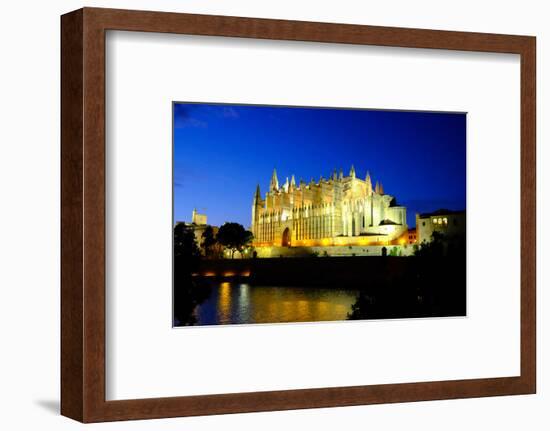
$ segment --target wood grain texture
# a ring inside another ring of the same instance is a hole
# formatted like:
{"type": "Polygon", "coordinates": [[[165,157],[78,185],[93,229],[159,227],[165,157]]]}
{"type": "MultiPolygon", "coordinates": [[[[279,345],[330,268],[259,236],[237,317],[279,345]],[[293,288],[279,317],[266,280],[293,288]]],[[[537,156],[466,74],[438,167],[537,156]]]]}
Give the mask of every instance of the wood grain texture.
{"type": "Polygon", "coordinates": [[[83,204],[82,178],[83,172],[82,148],[83,144],[82,125],[83,111],[82,107],[83,93],[83,13],[81,10],[62,17],[61,40],[61,172],[61,390],[61,414],[83,421],[84,363],[83,335],[83,271],[82,260],[84,243],[82,238],[83,226],[82,208],[83,204]]]}
{"type": "Polygon", "coordinates": [[[86,365],[84,369],[84,421],[88,422],[95,411],[100,411],[105,402],[105,36],[104,29],[88,17],[84,8],[84,51],[83,128],[83,155],[84,159],[83,174],[84,197],[83,201],[84,227],[83,236],[85,245],[83,257],[84,273],[84,348],[86,365]]]}
{"type": "Polygon", "coordinates": [[[536,385],[535,246],[536,242],[535,151],[535,41],[532,37],[290,21],[169,13],[86,8],[62,16],[62,288],[62,367],[62,414],[84,422],[90,422],[308,408],[535,393],[536,385]],[[521,55],[521,376],[515,377],[294,390],[114,401],[105,401],[105,34],[106,30],[121,30],[268,39],[487,52],[512,53],[521,55]]]}
{"type": "Polygon", "coordinates": [[[536,42],[533,37],[526,43],[521,55],[521,377],[528,393],[536,393],[536,42]]]}

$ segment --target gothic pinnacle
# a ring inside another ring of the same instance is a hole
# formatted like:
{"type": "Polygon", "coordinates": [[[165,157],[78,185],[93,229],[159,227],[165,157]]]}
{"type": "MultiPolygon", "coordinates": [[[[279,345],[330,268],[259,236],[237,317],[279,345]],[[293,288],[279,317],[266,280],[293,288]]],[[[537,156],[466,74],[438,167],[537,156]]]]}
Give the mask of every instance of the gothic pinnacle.
{"type": "Polygon", "coordinates": [[[372,183],[370,175],[370,174],[367,170],[367,174],[365,180],[367,188],[367,194],[370,196],[372,193],[372,183]]]}
{"type": "Polygon", "coordinates": [[[278,190],[279,188],[279,183],[278,181],[276,169],[274,167],[270,185],[270,191],[278,190]]]}

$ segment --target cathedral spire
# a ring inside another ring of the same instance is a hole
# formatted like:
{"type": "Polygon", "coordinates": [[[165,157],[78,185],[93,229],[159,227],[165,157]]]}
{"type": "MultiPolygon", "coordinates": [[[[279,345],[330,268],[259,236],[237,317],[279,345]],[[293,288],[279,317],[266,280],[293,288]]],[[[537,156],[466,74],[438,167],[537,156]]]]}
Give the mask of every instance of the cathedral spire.
{"type": "Polygon", "coordinates": [[[261,185],[257,184],[256,192],[255,193],[254,202],[256,203],[260,202],[261,198],[260,186],[261,185]]]}
{"type": "Polygon", "coordinates": [[[379,192],[382,196],[384,193],[384,189],[382,183],[380,183],[379,192]]]}
{"type": "Polygon", "coordinates": [[[379,194],[380,192],[380,186],[378,181],[376,181],[375,189],[375,193],[379,194]]]}
{"type": "Polygon", "coordinates": [[[349,175],[350,177],[355,178],[356,174],[355,172],[354,165],[352,164],[349,175]]]}
{"type": "Polygon", "coordinates": [[[296,185],[295,177],[294,174],[291,177],[291,179],[290,186],[294,188],[296,185]]]}
{"type": "Polygon", "coordinates": [[[367,195],[369,195],[369,197],[372,193],[372,183],[371,179],[370,174],[367,170],[366,180],[365,178],[367,189],[367,195]]]}
{"type": "Polygon", "coordinates": [[[344,170],[340,169],[339,175],[338,179],[339,178],[340,180],[343,179],[343,171],[344,170]]]}
{"type": "Polygon", "coordinates": [[[271,179],[270,184],[270,191],[275,191],[279,189],[279,184],[277,176],[276,169],[274,168],[271,179]]]}

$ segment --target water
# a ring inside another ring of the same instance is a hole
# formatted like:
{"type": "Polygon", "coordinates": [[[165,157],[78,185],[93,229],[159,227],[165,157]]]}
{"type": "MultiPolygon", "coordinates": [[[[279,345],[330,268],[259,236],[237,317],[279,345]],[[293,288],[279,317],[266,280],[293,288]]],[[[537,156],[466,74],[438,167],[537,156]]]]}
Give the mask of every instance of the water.
{"type": "Polygon", "coordinates": [[[346,320],[348,313],[358,294],[358,290],[350,289],[303,287],[255,286],[244,283],[226,282],[213,282],[210,297],[195,309],[195,315],[198,320],[197,325],[268,323],[328,321],[346,320]]]}

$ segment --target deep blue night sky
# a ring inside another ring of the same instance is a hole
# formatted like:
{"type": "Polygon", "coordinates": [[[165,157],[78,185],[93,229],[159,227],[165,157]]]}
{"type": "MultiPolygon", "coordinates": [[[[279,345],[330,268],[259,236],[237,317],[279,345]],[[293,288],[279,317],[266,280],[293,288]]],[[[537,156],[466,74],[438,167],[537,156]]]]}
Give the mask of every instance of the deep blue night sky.
{"type": "Polygon", "coordinates": [[[208,215],[208,223],[219,226],[227,221],[239,222],[246,227],[250,227],[251,207],[256,185],[260,184],[263,198],[268,188],[273,168],[277,169],[280,185],[294,173],[297,183],[302,177],[307,183],[312,178],[317,182],[321,174],[325,179],[336,169],[342,169],[347,176],[353,163],[358,177],[364,179],[368,169],[374,184],[377,180],[383,183],[385,193],[395,196],[399,204],[407,206],[407,220],[409,227],[415,227],[415,213],[432,211],[441,208],[458,210],[466,208],[466,114],[334,109],[276,107],[175,103],[174,109],[174,221],[190,221],[193,208],[208,215]]]}

